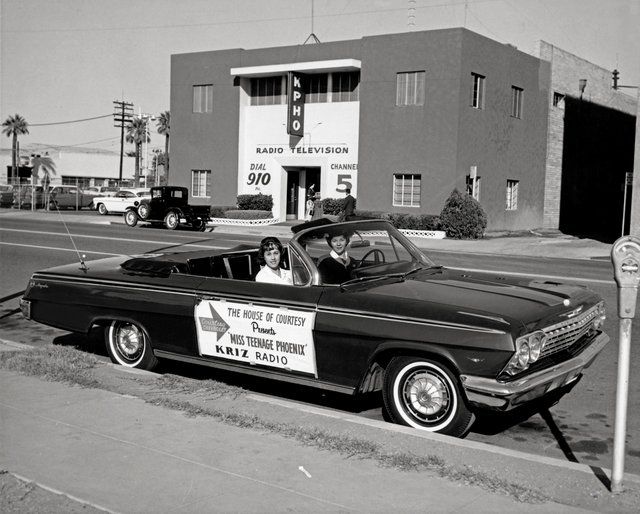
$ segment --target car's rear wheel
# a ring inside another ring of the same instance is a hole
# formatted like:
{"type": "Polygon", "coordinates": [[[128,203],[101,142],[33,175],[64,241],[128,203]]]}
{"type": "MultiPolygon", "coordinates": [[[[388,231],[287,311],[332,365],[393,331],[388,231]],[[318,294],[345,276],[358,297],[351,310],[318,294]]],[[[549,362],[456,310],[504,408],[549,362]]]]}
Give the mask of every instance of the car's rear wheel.
{"type": "Polygon", "coordinates": [[[468,409],[456,378],[446,366],[434,360],[420,357],[394,357],[386,368],[383,390],[384,409],[386,409],[388,417],[396,423],[416,428],[458,437],[464,437],[470,428],[475,418],[472,412],[468,409]]]}
{"type": "Polygon", "coordinates": [[[133,210],[129,209],[131,210],[126,211],[124,215],[124,220],[127,226],[134,227],[136,226],[138,221],[138,217],[137,213],[133,210]]]}
{"type": "Polygon", "coordinates": [[[108,211],[106,207],[103,203],[98,204],[98,205],[97,209],[100,215],[104,215],[108,214],[108,211]]]}
{"type": "Polygon", "coordinates": [[[158,363],[158,360],[153,353],[148,336],[144,332],[141,327],[133,323],[122,321],[113,321],[106,329],[106,342],[107,350],[112,362],[128,367],[149,370],[153,369],[158,363]]]}
{"type": "Polygon", "coordinates": [[[148,219],[150,210],[148,204],[144,203],[143,203],[139,205],[138,210],[138,214],[140,218],[144,220],[148,219]]]}
{"type": "Polygon", "coordinates": [[[166,228],[170,230],[174,230],[178,227],[179,221],[178,215],[173,211],[169,211],[166,215],[164,219],[164,224],[166,228]]]}

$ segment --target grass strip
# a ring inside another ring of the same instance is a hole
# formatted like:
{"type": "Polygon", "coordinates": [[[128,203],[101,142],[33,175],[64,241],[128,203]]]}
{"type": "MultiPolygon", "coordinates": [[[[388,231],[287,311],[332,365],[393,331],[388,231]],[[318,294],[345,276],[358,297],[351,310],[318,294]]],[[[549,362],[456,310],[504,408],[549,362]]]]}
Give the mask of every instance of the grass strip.
{"type": "MultiPolygon", "coordinates": [[[[406,472],[416,472],[428,470],[450,480],[480,487],[485,490],[509,496],[521,502],[530,503],[544,503],[550,499],[539,491],[500,479],[470,467],[460,468],[447,465],[440,457],[431,455],[421,456],[405,452],[388,452],[378,444],[365,439],[331,433],[326,430],[270,421],[257,416],[203,407],[189,401],[162,395],[143,399],[148,403],[179,411],[188,417],[206,416],[234,427],[267,431],[319,449],[338,453],[344,457],[373,460],[382,466],[406,472]]],[[[72,348],[55,346],[30,350],[0,353],[0,368],[40,377],[50,380],[94,388],[111,390],[108,385],[102,383],[91,374],[98,362],[94,356],[72,348]]],[[[243,389],[212,380],[201,381],[173,375],[161,375],[154,385],[166,393],[183,394],[208,393],[218,397],[229,396],[236,397],[245,393],[243,389]]]]}

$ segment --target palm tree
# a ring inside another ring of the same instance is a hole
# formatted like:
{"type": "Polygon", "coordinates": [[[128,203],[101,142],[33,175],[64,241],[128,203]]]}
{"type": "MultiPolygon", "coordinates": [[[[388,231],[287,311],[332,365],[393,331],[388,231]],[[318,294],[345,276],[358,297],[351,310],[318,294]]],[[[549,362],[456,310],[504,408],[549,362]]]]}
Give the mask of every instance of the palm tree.
{"type": "Polygon", "coordinates": [[[15,116],[9,116],[2,124],[3,129],[2,133],[7,135],[7,137],[12,137],[12,178],[18,178],[18,135],[29,134],[28,124],[24,118],[18,114],[13,115],[15,116]]]}
{"type": "Polygon", "coordinates": [[[165,148],[164,157],[165,175],[166,183],[169,184],[169,150],[170,128],[170,111],[165,111],[159,115],[157,126],[157,132],[160,134],[165,136],[165,148]]]}
{"type": "Polygon", "coordinates": [[[140,167],[141,153],[142,143],[150,143],[150,137],[148,125],[148,118],[142,117],[133,117],[131,122],[127,129],[126,142],[135,144],[135,164],[134,183],[135,187],[139,187],[140,167]]]}
{"type": "MultiPolygon", "coordinates": [[[[32,186],[35,186],[35,181],[37,180],[40,170],[42,170],[41,184],[43,188],[44,202],[46,209],[49,210],[49,185],[51,181],[51,176],[56,174],[56,165],[52,158],[46,152],[45,156],[36,155],[32,159],[32,186]]],[[[35,198],[32,198],[32,211],[35,207],[35,198]]],[[[32,187],[32,195],[35,196],[35,187],[32,187]]]]}

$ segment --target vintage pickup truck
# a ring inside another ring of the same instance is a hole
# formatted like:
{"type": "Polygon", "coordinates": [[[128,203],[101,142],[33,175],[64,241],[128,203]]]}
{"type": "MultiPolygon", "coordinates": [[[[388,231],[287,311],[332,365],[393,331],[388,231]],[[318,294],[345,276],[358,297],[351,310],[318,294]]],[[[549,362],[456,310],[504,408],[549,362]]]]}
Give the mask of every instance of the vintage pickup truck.
{"type": "Polygon", "coordinates": [[[181,225],[186,225],[196,230],[204,230],[207,222],[211,219],[209,206],[203,205],[188,205],[188,189],[184,187],[170,186],[160,186],[151,188],[151,197],[142,200],[137,207],[129,207],[124,214],[125,223],[133,228],[140,221],[156,224],[163,224],[168,230],[174,230],[181,225]]]}

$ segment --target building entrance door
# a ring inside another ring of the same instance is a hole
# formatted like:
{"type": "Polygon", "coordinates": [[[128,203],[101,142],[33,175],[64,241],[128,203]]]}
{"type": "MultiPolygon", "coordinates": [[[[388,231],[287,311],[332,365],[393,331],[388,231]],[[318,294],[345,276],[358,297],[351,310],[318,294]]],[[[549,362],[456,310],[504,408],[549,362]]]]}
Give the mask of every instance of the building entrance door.
{"type": "Polygon", "coordinates": [[[298,204],[300,180],[300,171],[296,169],[287,169],[287,198],[286,219],[298,219],[298,204]]]}

